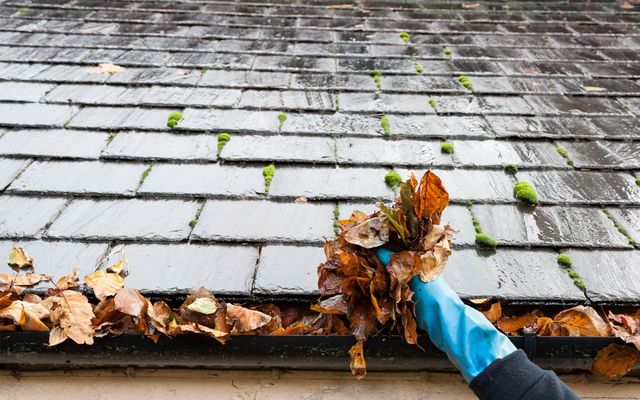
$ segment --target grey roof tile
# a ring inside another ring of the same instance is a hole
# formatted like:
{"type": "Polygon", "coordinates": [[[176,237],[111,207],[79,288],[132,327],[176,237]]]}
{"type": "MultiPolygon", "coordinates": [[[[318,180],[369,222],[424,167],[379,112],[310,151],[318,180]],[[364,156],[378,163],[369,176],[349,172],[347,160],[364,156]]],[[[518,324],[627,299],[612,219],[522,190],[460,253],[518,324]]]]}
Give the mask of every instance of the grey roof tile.
{"type": "Polygon", "coordinates": [[[33,102],[38,102],[49,90],[53,88],[53,85],[49,84],[22,82],[0,82],[0,100],[4,101],[33,102]]]}
{"type": "Polygon", "coordinates": [[[260,161],[269,162],[274,161],[332,163],[336,163],[335,150],[335,142],[332,138],[322,137],[273,136],[243,135],[233,135],[230,141],[224,146],[220,157],[225,160],[244,161],[260,161]]]}
{"type": "Polygon", "coordinates": [[[10,196],[4,195],[0,197],[0,237],[11,238],[30,238],[38,236],[45,228],[57,215],[64,207],[67,202],[65,198],[46,198],[26,197],[10,196]]]}
{"type": "Polygon", "coordinates": [[[541,166],[548,167],[567,168],[567,161],[559,155],[552,143],[538,142],[509,141],[489,140],[480,141],[474,140],[457,140],[453,142],[455,151],[453,156],[456,162],[462,165],[469,166],[502,166],[505,164],[514,164],[518,166],[541,166]]]}
{"type": "Polygon", "coordinates": [[[164,132],[143,132],[131,131],[117,133],[109,142],[100,155],[104,158],[117,159],[146,159],[169,160],[183,160],[216,161],[217,144],[216,137],[211,134],[188,135],[164,132]]]}
{"type": "Polygon", "coordinates": [[[6,125],[22,127],[61,127],[78,111],[76,107],[64,105],[50,105],[38,103],[0,103],[0,125],[6,125]]]}
{"type": "Polygon", "coordinates": [[[635,242],[640,243],[640,209],[636,208],[627,208],[624,207],[620,208],[609,208],[608,210],[617,222],[624,228],[625,228],[629,235],[635,242]]]}
{"type": "Polygon", "coordinates": [[[339,138],[337,141],[337,154],[338,162],[342,164],[360,164],[383,165],[401,166],[406,165],[416,166],[445,165],[452,165],[453,161],[450,155],[441,153],[439,143],[434,141],[402,140],[389,140],[373,138],[339,138]]]}
{"type": "Polygon", "coordinates": [[[69,121],[68,126],[75,128],[117,129],[143,129],[156,130],[167,129],[167,121],[169,114],[178,110],[151,109],[141,108],[101,107],[84,107],[69,121]]]}
{"type": "Polygon", "coordinates": [[[88,131],[60,130],[48,129],[50,130],[39,129],[41,130],[12,130],[0,137],[0,155],[23,156],[76,158],[83,159],[97,159],[105,146],[109,137],[108,133],[88,131]]]}
{"type": "MultiPolygon", "coordinates": [[[[188,107],[183,113],[183,119],[179,124],[177,128],[198,130],[231,131],[253,132],[270,131],[278,131],[278,112],[272,111],[225,110],[192,109],[188,107]]],[[[166,125],[167,113],[162,122],[166,125]]]]}
{"type": "MultiPolygon", "coordinates": [[[[24,160],[10,159],[0,158],[0,189],[4,190],[21,171],[29,164],[28,160],[24,160]]],[[[5,137],[0,138],[0,144],[2,143],[1,139],[5,137]]]]}
{"type": "Polygon", "coordinates": [[[331,94],[327,92],[318,91],[310,92],[299,91],[251,90],[247,90],[243,92],[238,104],[239,108],[251,108],[269,110],[302,110],[325,111],[331,111],[335,109],[333,98],[331,94]]]}
{"type": "Polygon", "coordinates": [[[452,138],[465,137],[478,138],[493,137],[494,135],[489,126],[483,118],[472,116],[409,116],[393,115],[389,114],[388,117],[390,123],[392,135],[405,135],[411,137],[445,137],[452,138]]]}
{"type": "Polygon", "coordinates": [[[405,113],[436,114],[427,101],[428,97],[424,95],[420,95],[365,93],[344,93],[340,95],[340,110],[344,111],[373,113],[374,112],[398,112],[405,113]]]}
{"type": "Polygon", "coordinates": [[[322,247],[303,247],[280,245],[268,245],[262,248],[255,278],[254,293],[260,294],[281,295],[314,295],[318,293],[317,282],[317,266],[326,259],[322,247]]]}

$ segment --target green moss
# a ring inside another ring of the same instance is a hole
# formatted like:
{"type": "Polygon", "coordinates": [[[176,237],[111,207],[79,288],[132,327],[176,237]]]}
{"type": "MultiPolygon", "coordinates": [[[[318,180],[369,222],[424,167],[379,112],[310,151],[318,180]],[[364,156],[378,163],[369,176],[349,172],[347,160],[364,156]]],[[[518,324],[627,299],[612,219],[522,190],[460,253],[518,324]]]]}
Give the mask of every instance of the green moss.
{"type": "Polygon", "coordinates": [[[410,40],[410,34],[406,32],[403,31],[399,33],[400,38],[402,39],[404,43],[408,43],[410,40]]]}
{"type": "Polygon", "coordinates": [[[472,91],[473,90],[473,86],[471,81],[469,77],[465,75],[462,75],[457,78],[458,80],[464,88],[465,88],[472,91]]]}
{"type": "Polygon", "coordinates": [[[415,65],[415,67],[416,73],[421,74],[424,70],[423,66],[418,62],[416,60],[415,65]]]}
{"type": "Polygon", "coordinates": [[[504,164],[503,167],[504,171],[508,173],[515,174],[518,172],[518,167],[514,164],[504,164]]]}
{"type": "Polygon", "coordinates": [[[566,159],[568,165],[573,166],[574,163],[569,156],[569,154],[566,148],[560,146],[556,146],[556,150],[562,157],[566,159]]]}
{"type": "Polygon", "coordinates": [[[582,290],[584,291],[586,290],[586,286],[583,281],[579,278],[575,278],[577,279],[572,279],[575,286],[576,286],[582,290]]]}
{"type": "Polygon", "coordinates": [[[287,119],[287,117],[286,113],[282,112],[278,115],[279,126],[278,124],[278,128],[280,131],[284,123],[287,119]]]}
{"type": "Polygon", "coordinates": [[[454,152],[454,146],[452,143],[448,142],[443,142],[445,143],[441,143],[440,148],[441,152],[447,154],[453,154],[454,152]]]}
{"type": "Polygon", "coordinates": [[[615,227],[621,234],[625,236],[627,240],[630,245],[635,246],[636,244],[635,240],[632,239],[625,227],[624,227],[618,223],[608,209],[604,208],[603,211],[607,216],[613,223],[615,227]]]}
{"type": "Polygon", "coordinates": [[[336,111],[339,111],[340,109],[340,93],[335,93],[334,98],[335,103],[336,111]]]}
{"type": "Polygon", "coordinates": [[[381,84],[381,80],[382,74],[380,70],[373,70],[369,72],[369,74],[373,79],[377,90],[380,91],[382,90],[381,84]]]}
{"type": "Polygon", "coordinates": [[[516,198],[521,201],[534,205],[538,203],[538,197],[537,193],[535,189],[531,184],[527,182],[522,181],[516,183],[514,187],[514,193],[516,198]]]}
{"type": "Polygon", "coordinates": [[[334,205],[333,215],[334,219],[333,224],[334,232],[336,236],[340,234],[340,228],[338,222],[340,218],[340,211],[339,204],[334,205]]]}
{"type": "Polygon", "coordinates": [[[227,143],[231,139],[231,135],[228,133],[219,133],[217,137],[217,152],[218,156],[221,154],[222,150],[227,143]]]}
{"type": "Polygon", "coordinates": [[[111,132],[108,137],[106,143],[108,145],[112,143],[116,136],[117,136],[118,132],[111,132]]]}
{"type": "Polygon", "coordinates": [[[21,14],[25,14],[29,9],[26,7],[22,7],[18,9],[18,12],[21,14]]]}
{"type": "Polygon", "coordinates": [[[571,268],[570,267],[567,271],[570,278],[574,279],[578,279],[580,278],[577,272],[571,268]]]}
{"type": "Polygon", "coordinates": [[[443,49],[445,56],[450,57],[453,55],[452,51],[447,47],[446,47],[443,49]]]}
{"type": "Polygon", "coordinates": [[[635,181],[636,185],[640,186],[640,178],[636,178],[635,181]]]}
{"type": "Polygon", "coordinates": [[[264,192],[267,196],[269,194],[270,186],[273,179],[273,177],[275,173],[275,166],[273,163],[263,169],[262,173],[264,178],[265,188],[264,192]]]}
{"type": "Polygon", "coordinates": [[[385,175],[384,179],[386,184],[391,187],[395,192],[402,182],[402,178],[401,177],[398,173],[393,170],[391,170],[385,175]]]}
{"type": "Polygon", "coordinates": [[[201,74],[202,74],[206,73],[209,69],[208,67],[202,67],[200,70],[201,74]]]}
{"type": "Polygon", "coordinates": [[[483,232],[482,228],[481,227],[480,222],[474,213],[472,209],[473,202],[469,201],[466,203],[466,207],[467,207],[472,219],[472,223],[474,227],[476,234],[482,234],[483,232]]]}
{"type": "Polygon", "coordinates": [[[148,176],[154,166],[156,162],[155,160],[150,163],[150,164],[142,173],[139,180],[139,185],[141,186],[144,182],[148,176]]]}
{"type": "Polygon", "coordinates": [[[168,127],[171,128],[175,127],[178,123],[178,122],[182,120],[182,112],[178,111],[177,111],[170,114],[169,113],[167,124],[168,127]]]}
{"type": "Polygon", "coordinates": [[[429,105],[436,111],[437,111],[437,105],[436,101],[433,97],[429,96],[428,101],[429,105]]]}
{"type": "Polygon", "coordinates": [[[197,224],[198,220],[198,219],[195,218],[190,221],[189,222],[189,227],[193,229],[197,224]]]}
{"type": "Polygon", "coordinates": [[[492,238],[486,234],[482,233],[478,233],[475,237],[475,242],[478,246],[486,248],[490,248],[494,249],[497,247],[497,243],[495,239],[492,238]]]}
{"type": "Polygon", "coordinates": [[[384,136],[389,137],[391,134],[391,130],[389,120],[387,116],[386,115],[382,115],[380,120],[381,126],[383,130],[384,134],[384,136]]]}
{"type": "Polygon", "coordinates": [[[572,261],[569,255],[564,253],[561,253],[557,255],[557,262],[562,266],[567,268],[571,267],[572,263],[572,261]]]}

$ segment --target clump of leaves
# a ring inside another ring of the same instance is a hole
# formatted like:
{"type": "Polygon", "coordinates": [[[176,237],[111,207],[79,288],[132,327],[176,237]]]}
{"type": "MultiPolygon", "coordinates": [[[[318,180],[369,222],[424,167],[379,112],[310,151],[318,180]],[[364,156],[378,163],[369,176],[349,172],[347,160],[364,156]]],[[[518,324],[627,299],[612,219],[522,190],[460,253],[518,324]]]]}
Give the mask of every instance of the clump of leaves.
{"type": "Polygon", "coordinates": [[[369,75],[373,78],[377,91],[381,91],[382,90],[381,81],[382,74],[380,70],[373,70],[369,72],[369,75]]]}
{"type": "Polygon", "coordinates": [[[446,57],[451,57],[453,54],[453,52],[447,47],[446,46],[443,50],[444,53],[446,57]]]}
{"type": "Polygon", "coordinates": [[[430,95],[428,99],[428,103],[433,109],[433,110],[437,112],[437,104],[435,99],[431,96],[430,95]]]}
{"type": "Polygon", "coordinates": [[[497,241],[488,235],[484,233],[477,233],[475,237],[475,242],[479,247],[486,248],[495,249],[497,246],[497,241]]]}
{"type": "Polygon", "coordinates": [[[454,146],[452,143],[448,142],[443,142],[445,143],[441,143],[440,148],[441,152],[447,154],[453,154],[454,152],[454,146]]]}
{"type": "Polygon", "coordinates": [[[217,135],[217,152],[218,156],[221,154],[222,150],[229,140],[230,142],[231,136],[229,133],[221,133],[217,135]]]}
{"type": "Polygon", "coordinates": [[[518,171],[518,167],[514,164],[504,164],[503,167],[504,171],[513,175],[515,175],[518,171]]]}
{"type": "Polygon", "coordinates": [[[286,113],[282,112],[278,115],[279,126],[278,124],[278,129],[281,130],[284,123],[287,119],[287,117],[286,113]]]}
{"type": "Polygon", "coordinates": [[[399,332],[409,344],[417,344],[417,327],[411,290],[408,285],[409,280],[417,275],[423,282],[428,282],[441,275],[450,254],[449,238],[453,231],[449,226],[440,225],[440,217],[448,203],[449,197],[440,179],[432,171],[427,171],[419,182],[415,176],[400,184],[399,197],[395,203],[389,207],[380,202],[378,211],[370,215],[355,210],[349,219],[338,221],[341,231],[337,238],[325,244],[326,261],[318,267],[318,284],[321,300],[311,308],[325,315],[345,315],[351,333],[358,342],[350,349],[352,373],[361,379],[366,373],[366,365],[363,355],[363,342],[374,332],[399,332]],[[386,267],[382,265],[376,256],[375,249],[380,246],[395,251],[386,267]]]}
{"type": "Polygon", "coordinates": [[[538,196],[536,191],[534,187],[528,182],[520,181],[515,184],[514,189],[514,194],[517,199],[526,203],[534,205],[538,203],[538,196]]]}
{"type": "Polygon", "coordinates": [[[410,40],[410,34],[404,31],[403,31],[399,33],[400,38],[402,39],[404,43],[408,43],[410,40]]]}
{"type": "Polygon", "coordinates": [[[572,261],[569,255],[565,253],[561,253],[557,255],[557,260],[558,264],[564,267],[569,268],[572,266],[572,261]]]}
{"type": "Polygon", "coordinates": [[[182,117],[182,112],[178,111],[175,112],[171,113],[168,117],[167,125],[170,129],[171,128],[175,127],[178,123],[178,122],[182,120],[183,116],[182,117]]]}
{"type": "Polygon", "coordinates": [[[463,87],[471,91],[473,90],[473,86],[471,81],[469,77],[465,75],[462,75],[458,77],[458,80],[463,87]]]}
{"type": "Polygon", "coordinates": [[[390,124],[388,117],[386,115],[382,115],[380,121],[384,136],[388,137],[391,135],[391,131],[390,124]]]}
{"type": "Polygon", "coordinates": [[[89,70],[89,73],[96,74],[103,74],[114,75],[114,74],[122,71],[126,69],[125,68],[111,63],[99,63],[98,66],[89,70]]]}
{"type": "Polygon", "coordinates": [[[276,164],[272,163],[271,164],[264,168],[262,172],[264,179],[264,185],[265,183],[264,192],[267,196],[268,195],[275,171],[275,165],[276,164]]]}
{"type": "Polygon", "coordinates": [[[398,188],[399,188],[401,183],[402,183],[402,178],[396,171],[392,170],[386,174],[384,179],[386,184],[391,187],[394,191],[398,188]]]}

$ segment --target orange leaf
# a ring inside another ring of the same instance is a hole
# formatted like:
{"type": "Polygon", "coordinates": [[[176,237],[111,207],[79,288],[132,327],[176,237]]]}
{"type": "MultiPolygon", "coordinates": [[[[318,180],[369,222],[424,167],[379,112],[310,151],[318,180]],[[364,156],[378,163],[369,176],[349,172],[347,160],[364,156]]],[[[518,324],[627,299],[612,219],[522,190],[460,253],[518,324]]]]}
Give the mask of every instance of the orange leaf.
{"type": "Polygon", "coordinates": [[[634,348],[626,345],[622,345],[613,343],[607,346],[599,351],[591,367],[592,372],[605,376],[611,379],[619,379],[631,370],[640,360],[640,352],[634,348]]]}
{"type": "Polygon", "coordinates": [[[503,333],[510,334],[516,333],[525,327],[534,323],[538,317],[543,317],[543,315],[540,311],[536,309],[528,313],[519,316],[515,316],[509,317],[503,316],[497,320],[497,326],[503,333]]]}
{"type": "Polygon", "coordinates": [[[54,326],[50,333],[50,346],[58,344],[69,338],[79,344],[93,344],[94,330],[92,324],[92,319],[96,317],[93,312],[93,308],[86,297],[80,293],[70,290],[60,291],[59,295],[44,298],[41,305],[50,311],[50,320],[54,326]]]}
{"type": "Polygon", "coordinates": [[[357,341],[357,343],[350,348],[349,353],[351,359],[350,364],[350,369],[353,375],[355,375],[357,379],[363,379],[366,375],[366,362],[364,356],[363,341],[357,341]]]}
{"type": "Polygon", "coordinates": [[[94,290],[95,295],[99,300],[103,300],[107,297],[114,295],[124,286],[124,279],[119,274],[115,273],[107,272],[103,270],[96,270],[90,275],[85,276],[86,281],[86,285],[94,290]]]}
{"type": "Polygon", "coordinates": [[[502,315],[501,305],[500,302],[495,302],[497,303],[492,304],[489,310],[484,311],[482,312],[485,317],[493,324],[495,324],[502,315]]]}
{"type": "Polygon", "coordinates": [[[566,310],[562,311],[555,316],[554,322],[567,331],[561,335],[563,336],[608,336],[610,332],[608,325],[596,312],[592,307],[577,306],[566,310]]]}
{"type": "Polygon", "coordinates": [[[418,194],[414,198],[414,210],[418,218],[423,218],[431,221],[432,224],[439,224],[441,214],[448,204],[449,198],[448,194],[439,177],[431,171],[427,171],[422,178],[418,189],[418,194]]]}
{"type": "Polygon", "coordinates": [[[41,274],[33,274],[29,272],[24,275],[6,274],[0,274],[0,283],[5,284],[21,286],[32,286],[37,284],[42,281],[47,281],[51,279],[51,277],[47,275],[41,274]]]}
{"type": "Polygon", "coordinates": [[[227,312],[227,323],[232,326],[232,333],[251,332],[267,324],[271,321],[271,317],[261,312],[255,310],[251,310],[243,307],[231,304],[227,304],[226,308],[227,312]]]}

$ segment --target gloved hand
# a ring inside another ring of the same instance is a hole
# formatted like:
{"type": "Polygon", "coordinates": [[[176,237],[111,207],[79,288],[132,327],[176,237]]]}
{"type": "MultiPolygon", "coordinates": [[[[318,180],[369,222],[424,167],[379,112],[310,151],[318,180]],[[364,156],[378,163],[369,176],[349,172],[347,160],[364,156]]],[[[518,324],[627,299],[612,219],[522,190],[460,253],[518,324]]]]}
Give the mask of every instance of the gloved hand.
{"type": "MultiPolygon", "coordinates": [[[[468,383],[498,358],[503,358],[517,350],[507,337],[501,333],[478,311],[464,304],[457,295],[448,285],[442,275],[429,283],[422,282],[416,275],[409,283],[411,289],[414,293],[413,299],[416,304],[416,315],[418,327],[426,331],[434,345],[446,353],[449,359],[461,372],[468,383]]],[[[384,265],[389,264],[392,251],[380,248],[377,251],[377,256],[384,265]]]]}

